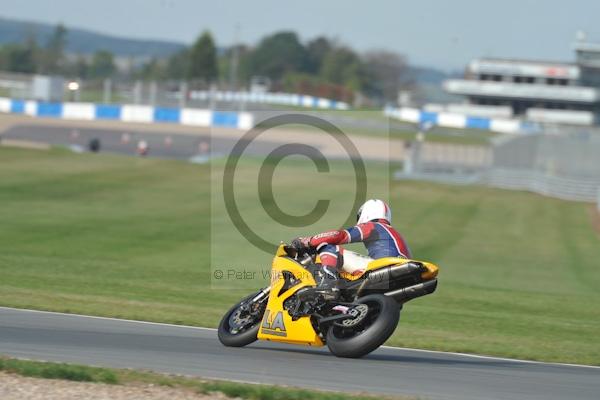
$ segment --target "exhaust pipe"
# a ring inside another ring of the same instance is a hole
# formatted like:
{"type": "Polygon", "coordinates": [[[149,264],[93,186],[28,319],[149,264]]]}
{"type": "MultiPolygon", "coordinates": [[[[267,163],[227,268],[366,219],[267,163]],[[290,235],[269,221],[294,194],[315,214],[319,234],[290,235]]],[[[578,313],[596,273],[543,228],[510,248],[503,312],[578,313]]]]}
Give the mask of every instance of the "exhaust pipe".
{"type": "Polygon", "coordinates": [[[394,279],[400,278],[409,275],[423,272],[424,268],[422,264],[415,262],[410,262],[405,264],[397,266],[392,266],[379,270],[371,272],[368,279],[375,282],[384,280],[388,277],[394,279]]]}
{"type": "Polygon", "coordinates": [[[370,272],[368,276],[359,288],[358,295],[364,290],[378,289],[382,290],[389,289],[391,281],[412,275],[419,275],[425,270],[422,264],[414,262],[410,262],[406,264],[397,266],[392,266],[370,272]]]}
{"type": "Polygon", "coordinates": [[[416,298],[432,293],[436,290],[438,281],[434,279],[429,281],[411,286],[405,288],[399,289],[385,293],[385,295],[393,298],[400,303],[404,303],[416,298]]]}

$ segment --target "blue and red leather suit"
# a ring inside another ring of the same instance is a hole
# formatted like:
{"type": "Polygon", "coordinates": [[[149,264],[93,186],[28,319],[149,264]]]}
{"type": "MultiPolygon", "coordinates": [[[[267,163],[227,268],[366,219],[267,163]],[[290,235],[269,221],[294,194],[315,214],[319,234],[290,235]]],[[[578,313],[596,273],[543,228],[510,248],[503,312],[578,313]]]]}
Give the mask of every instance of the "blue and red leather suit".
{"type": "Polygon", "coordinates": [[[394,257],[411,258],[411,253],[405,241],[400,233],[393,228],[387,220],[380,219],[357,225],[343,230],[334,230],[322,233],[314,236],[309,239],[310,246],[316,248],[319,253],[322,265],[328,267],[338,268],[343,264],[343,253],[344,249],[339,245],[348,243],[363,242],[368,252],[369,257],[376,259],[387,257],[394,257]]]}

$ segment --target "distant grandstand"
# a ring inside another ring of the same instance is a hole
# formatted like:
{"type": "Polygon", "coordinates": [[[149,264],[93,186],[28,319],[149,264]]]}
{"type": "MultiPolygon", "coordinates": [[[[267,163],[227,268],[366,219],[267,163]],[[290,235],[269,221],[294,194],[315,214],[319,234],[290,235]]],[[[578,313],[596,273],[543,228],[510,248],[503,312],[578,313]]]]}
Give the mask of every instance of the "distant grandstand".
{"type": "Polygon", "coordinates": [[[534,122],[582,125],[595,125],[600,121],[600,44],[586,42],[584,34],[580,34],[574,46],[577,60],[573,63],[560,63],[528,60],[483,58],[471,61],[467,66],[464,79],[452,79],[445,81],[444,88],[448,93],[466,96],[466,103],[446,105],[444,111],[477,116],[505,118],[523,118],[534,122]]]}

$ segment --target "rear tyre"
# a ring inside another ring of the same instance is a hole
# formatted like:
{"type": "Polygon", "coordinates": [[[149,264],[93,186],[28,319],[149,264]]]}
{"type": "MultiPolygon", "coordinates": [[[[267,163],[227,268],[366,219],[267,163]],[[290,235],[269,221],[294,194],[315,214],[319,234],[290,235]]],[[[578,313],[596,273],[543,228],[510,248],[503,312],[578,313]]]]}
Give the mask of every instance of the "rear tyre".
{"type": "Polygon", "coordinates": [[[373,351],[383,344],[393,333],[399,321],[400,313],[400,305],[392,298],[379,294],[375,294],[358,299],[357,303],[364,306],[358,306],[359,314],[357,318],[333,324],[329,329],[327,335],[327,344],[331,352],[338,357],[353,358],[359,358],[373,351]]]}
{"type": "Polygon", "coordinates": [[[245,298],[235,305],[225,314],[220,323],[218,329],[218,339],[224,345],[230,347],[242,347],[252,343],[257,340],[257,336],[266,304],[265,300],[262,305],[258,306],[258,310],[256,315],[242,315],[241,306],[261,292],[257,292],[245,298]],[[243,324],[245,318],[248,320],[243,324]]]}

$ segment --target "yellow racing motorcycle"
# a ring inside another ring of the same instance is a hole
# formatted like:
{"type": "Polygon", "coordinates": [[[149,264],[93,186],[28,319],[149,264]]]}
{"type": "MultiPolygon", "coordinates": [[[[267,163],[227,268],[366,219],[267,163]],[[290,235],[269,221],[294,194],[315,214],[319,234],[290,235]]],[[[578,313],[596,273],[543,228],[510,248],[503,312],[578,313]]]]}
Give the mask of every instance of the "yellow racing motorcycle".
{"type": "Polygon", "coordinates": [[[327,346],[332,353],[339,357],[357,358],[372,352],[384,343],[396,329],[403,304],[413,299],[433,293],[437,286],[438,267],[431,263],[394,257],[370,260],[365,264],[365,268],[353,273],[345,271],[340,272],[339,292],[335,296],[318,288],[314,276],[320,277],[319,256],[313,249],[300,249],[281,243],[272,262],[271,285],[243,299],[224,315],[218,329],[218,338],[224,346],[241,347],[259,340],[263,340],[310,346],[327,346]]]}

